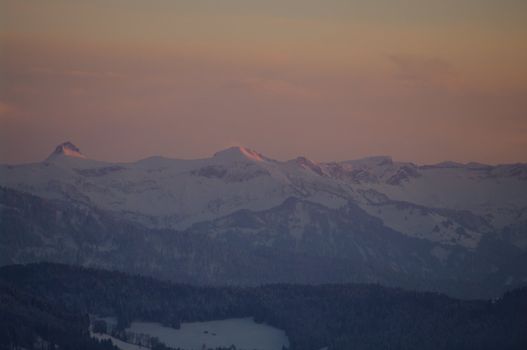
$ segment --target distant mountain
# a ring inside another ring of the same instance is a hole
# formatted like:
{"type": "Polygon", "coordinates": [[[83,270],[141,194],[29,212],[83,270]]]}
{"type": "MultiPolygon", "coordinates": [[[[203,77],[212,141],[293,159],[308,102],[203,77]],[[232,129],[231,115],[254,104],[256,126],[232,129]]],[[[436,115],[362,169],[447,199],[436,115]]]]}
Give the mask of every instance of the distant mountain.
{"type": "Polygon", "coordinates": [[[279,162],[242,146],[221,151],[206,159],[188,160],[153,157],[130,163],[109,163],[89,159],[70,142],[61,145],[42,163],[0,166],[0,229],[5,233],[0,238],[1,264],[47,260],[110,267],[172,279],[202,283],[256,284],[266,282],[375,282],[421,289],[439,290],[462,296],[491,296],[518,285],[527,284],[527,164],[497,165],[446,163],[420,166],[412,163],[397,162],[386,156],[319,164],[304,157],[279,162]]]}
{"type": "Polygon", "coordinates": [[[70,142],[68,141],[57,146],[54,152],[50,154],[50,155],[47,159],[48,161],[52,161],[57,158],[63,156],[67,157],[82,158],[86,158],[86,156],[80,152],[79,148],[78,148],[70,142]]]}

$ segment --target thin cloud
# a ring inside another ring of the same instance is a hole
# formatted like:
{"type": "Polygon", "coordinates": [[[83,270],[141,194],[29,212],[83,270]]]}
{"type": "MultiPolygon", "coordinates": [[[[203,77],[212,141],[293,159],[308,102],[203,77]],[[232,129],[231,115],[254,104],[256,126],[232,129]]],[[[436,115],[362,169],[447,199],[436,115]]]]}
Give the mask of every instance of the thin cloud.
{"type": "Polygon", "coordinates": [[[102,71],[104,72],[96,71],[83,70],[75,69],[63,70],[59,70],[41,67],[34,67],[30,69],[30,72],[39,74],[48,75],[56,75],[77,78],[122,78],[125,76],[109,71],[102,71]]]}
{"type": "Polygon", "coordinates": [[[281,79],[250,78],[243,81],[242,80],[240,85],[251,90],[263,93],[280,96],[296,98],[313,98],[320,95],[317,91],[302,85],[281,79]]]}
{"type": "Polygon", "coordinates": [[[0,101],[0,116],[3,117],[4,117],[15,112],[16,110],[16,109],[13,105],[3,101],[0,101]]]}
{"type": "Polygon", "coordinates": [[[407,82],[428,85],[450,85],[458,80],[459,75],[451,63],[443,59],[436,57],[430,57],[418,55],[406,54],[393,54],[387,56],[391,63],[395,64],[396,70],[396,78],[407,82]]]}

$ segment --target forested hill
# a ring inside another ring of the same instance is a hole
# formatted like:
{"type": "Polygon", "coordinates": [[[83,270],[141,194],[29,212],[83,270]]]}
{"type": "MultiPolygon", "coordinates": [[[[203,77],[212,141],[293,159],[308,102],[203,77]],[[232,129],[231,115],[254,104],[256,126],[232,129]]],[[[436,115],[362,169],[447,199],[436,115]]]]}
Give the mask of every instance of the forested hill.
{"type": "Polygon", "coordinates": [[[88,330],[89,322],[88,315],[73,307],[69,310],[59,303],[54,303],[19,290],[0,281],[0,349],[37,349],[41,350],[48,349],[107,350],[118,350],[108,341],[98,341],[90,337],[88,330]]]}
{"type": "Polygon", "coordinates": [[[286,331],[292,349],[317,350],[325,347],[335,349],[527,349],[527,288],[515,290],[496,300],[462,301],[438,294],[406,291],[373,285],[361,285],[351,284],[310,286],[296,285],[271,285],[254,288],[220,287],[198,287],[158,281],[153,279],[113,272],[55,264],[37,264],[0,267],[0,328],[0,348],[20,343],[23,338],[40,336],[48,341],[62,344],[64,349],[82,348],[59,340],[72,331],[82,335],[79,341],[90,339],[77,327],[67,327],[60,324],[86,325],[87,313],[116,317],[122,328],[134,320],[153,321],[176,327],[182,322],[254,316],[257,322],[264,322],[286,331]],[[48,329],[41,326],[49,319],[57,319],[57,314],[62,315],[56,326],[63,331],[53,333],[54,339],[46,339],[48,329]]]}

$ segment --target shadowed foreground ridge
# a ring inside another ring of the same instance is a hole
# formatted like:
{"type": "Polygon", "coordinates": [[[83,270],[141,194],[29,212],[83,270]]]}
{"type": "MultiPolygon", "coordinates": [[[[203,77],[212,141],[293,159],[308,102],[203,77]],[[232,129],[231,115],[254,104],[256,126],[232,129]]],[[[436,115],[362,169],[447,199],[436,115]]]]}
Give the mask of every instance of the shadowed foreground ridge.
{"type": "Polygon", "coordinates": [[[113,272],[56,264],[43,263],[37,264],[8,266],[0,268],[1,304],[1,340],[4,348],[35,338],[45,336],[66,348],[72,348],[70,344],[62,342],[73,332],[78,338],[78,342],[89,341],[87,333],[87,314],[112,315],[117,317],[119,326],[125,327],[135,320],[158,322],[168,325],[176,325],[185,322],[253,316],[257,322],[263,322],[286,331],[292,349],[317,350],[326,346],[333,349],[524,349],[527,345],[527,288],[519,289],[507,293],[501,298],[490,301],[484,300],[462,301],[434,293],[412,292],[375,285],[353,284],[311,286],[279,284],[256,287],[199,287],[158,281],[154,279],[113,272]]]}
{"type": "Polygon", "coordinates": [[[98,266],[121,271],[192,284],[235,285],[254,285],[274,283],[318,284],[323,283],[377,283],[409,289],[437,291],[464,298],[487,298],[499,296],[505,290],[525,284],[527,254],[508,243],[491,236],[482,239],[478,249],[470,252],[459,246],[446,246],[404,235],[387,227],[378,219],[370,216],[352,201],[338,209],[331,209],[302,199],[291,197],[272,209],[261,211],[242,210],[217,220],[196,224],[185,230],[151,228],[90,204],[42,198],[23,192],[0,187],[1,216],[0,221],[0,265],[47,261],[79,265],[98,266]],[[298,230],[294,222],[307,217],[310,221],[298,236],[294,236],[298,230]],[[436,252],[448,255],[448,259],[439,259],[432,254],[436,252]]]}

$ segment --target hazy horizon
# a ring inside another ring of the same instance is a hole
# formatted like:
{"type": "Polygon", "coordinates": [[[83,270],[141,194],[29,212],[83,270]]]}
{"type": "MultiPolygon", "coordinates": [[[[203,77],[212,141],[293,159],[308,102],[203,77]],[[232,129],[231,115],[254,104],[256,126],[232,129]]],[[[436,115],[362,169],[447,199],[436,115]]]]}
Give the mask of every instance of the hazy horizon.
{"type": "Polygon", "coordinates": [[[300,155],[319,161],[355,159],[373,155],[388,155],[397,160],[428,164],[444,161],[498,163],[527,162],[527,1],[453,1],[431,2],[414,0],[369,2],[361,1],[287,1],[246,2],[238,0],[215,1],[92,1],[88,2],[0,0],[0,163],[22,163],[43,160],[58,143],[70,140],[92,158],[110,161],[131,161],[155,155],[177,158],[203,158],[232,145],[243,145],[275,159],[290,159],[300,155]]]}
{"type": "Polygon", "coordinates": [[[298,154],[288,158],[282,158],[261,152],[257,149],[237,144],[231,144],[219,149],[213,150],[206,154],[199,155],[192,157],[178,156],[177,151],[173,152],[168,152],[166,151],[159,154],[152,154],[137,158],[122,160],[124,159],[114,159],[102,157],[94,157],[89,153],[85,152],[83,148],[79,146],[74,142],[67,140],[67,141],[58,143],[58,144],[50,148],[47,153],[44,150],[41,157],[30,161],[12,162],[0,162],[0,164],[17,165],[36,163],[44,161],[54,152],[56,147],[65,143],[70,143],[79,148],[80,152],[88,159],[107,162],[121,163],[134,162],[153,157],[161,157],[170,159],[185,160],[207,159],[213,157],[218,152],[237,147],[244,148],[254,151],[268,158],[279,161],[285,161],[292,160],[298,157],[305,157],[313,161],[320,163],[324,163],[348,161],[377,157],[389,157],[396,162],[410,162],[419,165],[432,165],[447,162],[451,162],[463,164],[474,163],[478,163],[488,165],[497,165],[523,163],[524,162],[506,163],[485,163],[473,161],[463,162],[459,162],[448,159],[428,163],[416,162],[410,159],[398,159],[389,154],[372,154],[360,156],[352,158],[334,159],[314,159],[305,154],[298,154]],[[170,153],[174,155],[165,155],[170,153]]]}

